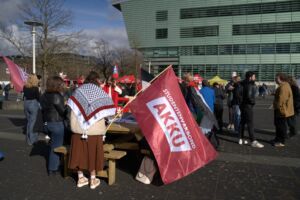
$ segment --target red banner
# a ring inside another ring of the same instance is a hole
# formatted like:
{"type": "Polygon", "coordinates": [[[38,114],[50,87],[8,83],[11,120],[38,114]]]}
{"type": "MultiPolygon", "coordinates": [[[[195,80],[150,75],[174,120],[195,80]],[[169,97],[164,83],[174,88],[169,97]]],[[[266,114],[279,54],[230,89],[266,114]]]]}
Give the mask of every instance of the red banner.
{"type": "Polygon", "coordinates": [[[14,87],[17,92],[22,92],[23,90],[23,86],[24,86],[28,76],[28,74],[21,68],[9,59],[7,57],[3,56],[4,62],[7,64],[10,75],[11,81],[14,87]]]}
{"type": "Polygon", "coordinates": [[[217,154],[214,148],[202,133],[200,129],[189,110],[179,87],[177,78],[171,67],[170,67],[129,105],[143,133],[153,152],[159,167],[160,172],[163,182],[167,184],[177,180],[193,172],[216,158],[217,154]]]}

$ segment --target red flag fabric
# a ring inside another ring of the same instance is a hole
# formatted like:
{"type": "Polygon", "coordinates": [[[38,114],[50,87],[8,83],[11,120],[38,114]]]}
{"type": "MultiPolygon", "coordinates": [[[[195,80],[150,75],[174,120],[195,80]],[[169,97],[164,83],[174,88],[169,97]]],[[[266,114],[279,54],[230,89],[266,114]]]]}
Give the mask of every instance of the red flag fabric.
{"type": "Polygon", "coordinates": [[[28,75],[26,72],[12,61],[6,57],[4,56],[3,55],[4,62],[7,64],[10,75],[11,81],[14,87],[17,92],[22,92],[23,90],[23,88],[27,79],[28,75]]]}
{"type": "Polygon", "coordinates": [[[129,105],[131,110],[135,117],[143,133],[153,152],[159,167],[160,172],[163,182],[166,184],[173,182],[193,172],[216,158],[217,153],[213,147],[200,130],[200,129],[189,110],[179,87],[177,78],[171,67],[160,76],[143,92],[129,105]]]}
{"type": "Polygon", "coordinates": [[[119,75],[118,71],[118,67],[116,64],[113,69],[113,74],[112,75],[114,79],[118,79],[119,75]]]}

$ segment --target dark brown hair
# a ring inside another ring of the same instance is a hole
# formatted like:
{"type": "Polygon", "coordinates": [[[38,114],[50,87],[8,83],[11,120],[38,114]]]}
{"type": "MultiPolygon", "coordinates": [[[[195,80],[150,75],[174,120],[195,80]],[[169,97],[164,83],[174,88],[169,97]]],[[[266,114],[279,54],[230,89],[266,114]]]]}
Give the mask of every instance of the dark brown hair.
{"type": "Polygon", "coordinates": [[[64,90],[64,82],[62,78],[58,76],[54,76],[49,78],[48,77],[46,84],[46,92],[54,93],[57,92],[63,92],[64,90]]]}
{"type": "Polygon", "coordinates": [[[287,78],[287,82],[291,85],[289,86],[294,86],[298,87],[298,86],[297,82],[293,76],[288,76],[287,78]]]}
{"type": "Polygon", "coordinates": [[[281,81],[287,82],[288,80],[288,76],[284,73],[277,73],[275,77],[279,77],[281,81]]]}
{"type": "Polygon", "coordinates": [[[84,82],[85,83],[92,83],[96,85],[99,85],[98,79],[99,81],[100,77],[98,73],[94,71],[91,71],[87,77],[86,78],[84,82]]]}

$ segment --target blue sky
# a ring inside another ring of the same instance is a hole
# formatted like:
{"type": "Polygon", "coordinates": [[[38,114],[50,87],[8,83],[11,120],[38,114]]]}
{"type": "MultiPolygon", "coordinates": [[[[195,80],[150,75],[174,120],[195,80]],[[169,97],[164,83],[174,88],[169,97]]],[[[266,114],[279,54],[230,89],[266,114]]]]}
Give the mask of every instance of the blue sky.
{"type": "MultiPolygon", "coordinates": [[[[93,46],[93,42],[102,39],[106,40],[110,43],[115,47],[129,47],[127,35],[122,15],[122,13],[120,12],[111,5],[110,0],[65,0],[65,4],[64,8],[69,9],[73,12],[73,26],[66,30],[69,31],[75,31],[82,30],[84,34],[84,38],[88,41],[85,46],[89,49],[93,46]]],[[[0,21],[6,22],[10,21],[10,26],[13,26],[15,31],[16,35],[26,35],[30,36],[30,34],[26,32],[22,32],[17,25],[13,24],[13,21],[16,20],[19,12],[19,6],[26,3],[29,0],[0,0],[1,4],[0,9],[0,21]]],[[[5,41],[0,39],[0,52],[14,53],[15,51],[12,46],[5,41]]]]}

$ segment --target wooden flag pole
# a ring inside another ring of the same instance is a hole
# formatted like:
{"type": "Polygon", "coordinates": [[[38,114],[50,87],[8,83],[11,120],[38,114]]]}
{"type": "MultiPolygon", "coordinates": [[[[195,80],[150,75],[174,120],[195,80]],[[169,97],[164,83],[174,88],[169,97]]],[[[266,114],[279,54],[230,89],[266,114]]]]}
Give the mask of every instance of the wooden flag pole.
{"type": "MultiPolygon", "coordinates": [[[[121,111],[116,114],[110,123],[107,127],[105,133],[106,135],[106,133],[109,129],[113,123],[116,119],[117,118],[119,117],[123,110],[123,108],[121,111]]],[[[132,99],[131,99],[125,104],[124,108],[130,104],[140,93],[145,91],[148,87],[146,88],[141,90],[136,94],[134,95],[132,99]]],[[[151,84],[153,82],[166,71],[171,67],[173,66],[171,65],[168,66],[168,67],[161,72],[154,78],[149,82],[151,84]]]]}

